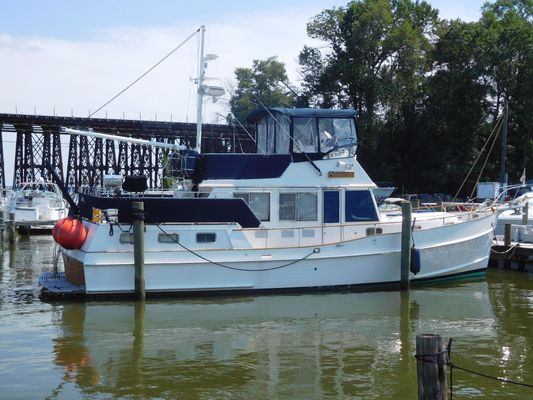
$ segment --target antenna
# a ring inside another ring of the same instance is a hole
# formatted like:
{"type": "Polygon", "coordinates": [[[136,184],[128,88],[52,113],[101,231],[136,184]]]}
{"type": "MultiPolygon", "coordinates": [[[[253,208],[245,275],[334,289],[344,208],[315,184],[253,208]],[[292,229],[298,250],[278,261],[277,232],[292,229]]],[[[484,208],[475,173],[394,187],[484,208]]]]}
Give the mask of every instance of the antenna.
{"type": "Polygon", "coordinates": [[[195,148],[198,153],[201,153],[202,129],[202,112],[204,95],[212,97],[214,103],[218,97],[225,95],[225,90],[222,86],[204,85],[204,81],[207,79],[213,79],[205,77],[205,71],[207,67],[207,62],[218,59],[218,55],[212,54],[208,54],[204,55],[205,29],[204,24],[201,27],[199,65],[198,78],[196,82],[198,85],[197,119],[196,134],[196,146],[195,148]]]}

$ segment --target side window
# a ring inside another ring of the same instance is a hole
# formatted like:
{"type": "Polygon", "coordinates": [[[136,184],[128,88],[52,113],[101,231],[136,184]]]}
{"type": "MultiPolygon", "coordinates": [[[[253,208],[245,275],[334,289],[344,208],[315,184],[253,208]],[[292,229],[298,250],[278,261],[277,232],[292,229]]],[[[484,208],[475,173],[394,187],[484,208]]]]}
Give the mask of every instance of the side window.
{"type": "Polygon", "coordinates": [[[298,193],[297,199],[298,217],[298,221],[317,221],[317,193],[298,193]]]}
{"type": "Polygon", "coordinates": [[[333,119],[329,118],[320,118],[319,121],[320,148],[320,151],[324,153],[328,152],[336,146],[336,139],[335,132],[333,124],[333,119]]]}
{"type": "Polygon", "coordinates": [[[268,133],[267,148],[266,153],[271,154],[275,153],[275,142],[276,123],[274,119],[270,116],[268,118],[268,133]]]}
{"type": "Polygon", "coordinates": [[[212,243],[216,242],[216,233],[197,233],[196,235],[196,239],[197,243],[212,243]]]}
{"type": "Polygon", "coordinates": [[[292,221],[296,221],[296,193],[280,193],[279,198],[279,221],[285,221],[287,220],[292,221]]]}
{"type": "Polygon", "coordinates": [[[233,193],[234,198],[242,198],[249,206],[259,220],[264,221],[270,221],[270,193],[256,192],[243,193],[233,193]]]}
{"type": "Polygon", "coordinates": [[[366,190],[345,191],[345,222],[377,221],[378,218],[376,210],[370,191],[366,190]]]}
{"type": "Polygon", "coordinates": [[[298,153],[299,152],[314,153],[318,152],[318,144],[316,128],[316,118],[294,118],[294,126],[293,131],[294,139],[295,143],[293,143],[293,151],[298,153]]]}
{"type": "Polygon", "coordinates": [[[279,221],[317,221],[317,194],[310,192],[301,192],[299,193],[280,193],[279,202],[279,221]]]}
{"type": "Polygon", "coordinates": [[[276,154],[285,154],[289,153],[290,133],[290,120],[286,115],[281,115],[277,117],[276,138],[276,154]]]}
{"type": "Polygon", "coordinates": [[[267,150],[267,126],[266,119],[262,119],[257,125],[257,153],[260,154],[265,154],[267,150]]]}

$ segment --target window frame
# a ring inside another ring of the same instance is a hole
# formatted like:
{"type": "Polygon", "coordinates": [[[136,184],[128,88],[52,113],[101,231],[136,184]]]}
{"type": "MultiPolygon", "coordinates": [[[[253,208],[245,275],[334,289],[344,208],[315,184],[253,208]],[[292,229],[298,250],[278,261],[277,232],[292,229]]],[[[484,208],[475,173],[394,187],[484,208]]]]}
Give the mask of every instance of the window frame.
{"type": "Polygon", "coordinates": [[[254,214],[260,221],[269,222],[271,219],[271,192],[241,192],[237,192],[233,192],[233,198],[240,198],[244,200],[250,209],[254,214]],[[254,209],[253,204],[250,203],[251,195],[267,195],[267,202],[268,208],[267,213],[268,215],[266,219],[262,219],[260,215],[256,214],[261,210],[254,209]]]}
{"type": "Polygon", "coordinates": [[[319,216],[318,209],[318,192],[310,191],[301,191],[297,192],[279,192],[278,217],[278,221],[285,221],[308,222],[314,222],[318,221],[319,216]],[[300,200],[302,197],[302,195],[312,195],[314,198],[314,212],[313,219],[309,218],[303,218],[300,210],[301,206],[300,200]],[[282,218],[281,211],[282,213],[282,207],[281,202],[282,196],[284,197],[293,196],[293,214],[290,216],[293,218],[282,218]]]}

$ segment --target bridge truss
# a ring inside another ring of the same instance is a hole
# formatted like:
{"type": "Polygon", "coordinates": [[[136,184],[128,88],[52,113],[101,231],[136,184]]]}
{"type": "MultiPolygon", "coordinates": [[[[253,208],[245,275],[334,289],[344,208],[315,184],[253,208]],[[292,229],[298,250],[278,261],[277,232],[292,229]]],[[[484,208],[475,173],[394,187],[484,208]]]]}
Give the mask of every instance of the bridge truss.
{"type": "MultiPolygon", "coordinates": [[[[61,127],[68,127],[80,129],[90,129],[99,132],[168,143],[177,143],[194,147],[196,138],[196,124],[189,123],[86,118],[40,116],[13,114],[0,114],[0,186],[6,188],[5,165],[4,160],[14,158],[12,186],[22,182],[37,180],[41,177],[48,181],[52,178],[45,164],[50,163],[52,167],[70,188],[102,186],[104,174],[146,175],[149,188],[160,188],[163,184],[163,172],[167,157],[165,151],[154,147],[83,136],[61,134],[61,127]],[[4,157],[2,133],[16,134],[15,154],[4,157]],[[64,155],[62,149],[68,141],[68,152],[64,155]]],[[[244,129],[227,125],[204,124],[202,131],[202,152],[216,153],[237,152],[249,153],[255,151],[255,143],[251,137],[244,129]]]]}

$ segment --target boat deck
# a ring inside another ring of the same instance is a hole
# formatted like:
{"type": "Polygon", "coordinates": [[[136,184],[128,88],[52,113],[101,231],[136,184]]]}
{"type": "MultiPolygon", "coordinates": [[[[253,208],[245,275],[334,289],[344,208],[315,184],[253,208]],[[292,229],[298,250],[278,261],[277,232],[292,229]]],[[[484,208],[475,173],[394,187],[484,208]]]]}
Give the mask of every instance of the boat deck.
{"type": "Polygon", "coordinates": [[[54,295],[80,295],[85,294],[85,288],[82,286],[78,286],[68,281],[66,277],[64,272],[46,272],[41,275],[39,279],[39,283],[47,293],[54,295]]]}

